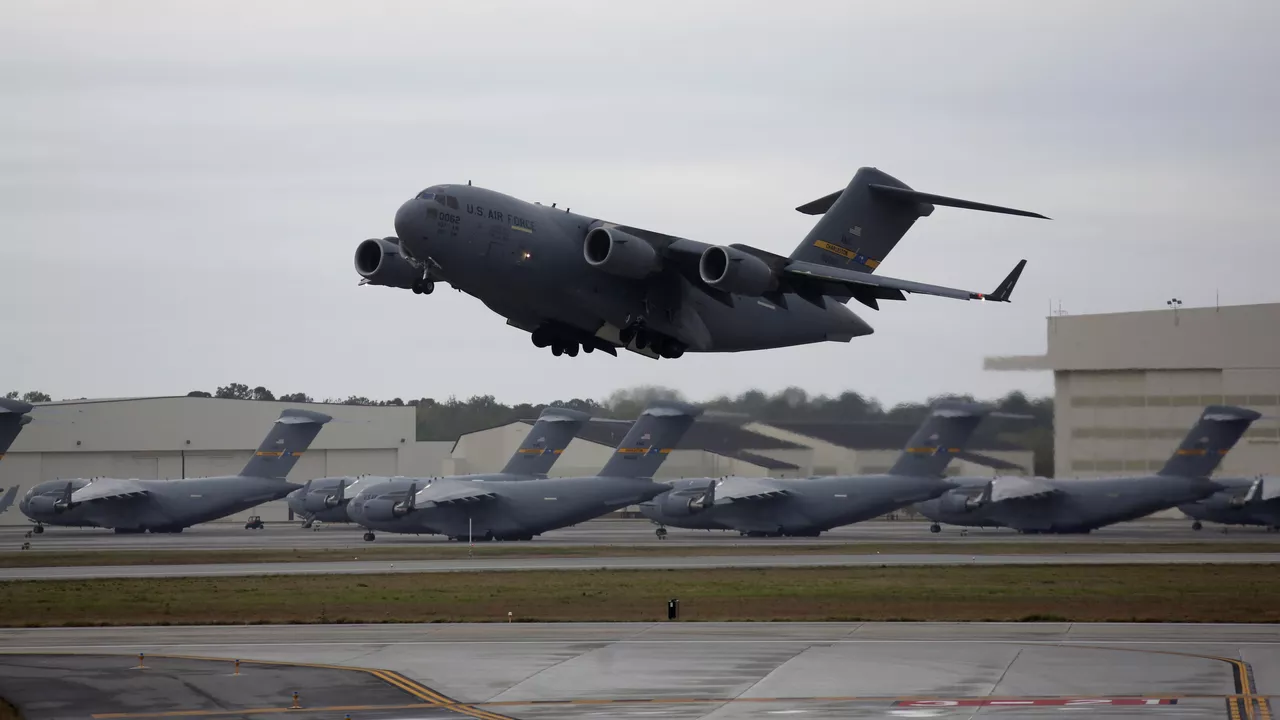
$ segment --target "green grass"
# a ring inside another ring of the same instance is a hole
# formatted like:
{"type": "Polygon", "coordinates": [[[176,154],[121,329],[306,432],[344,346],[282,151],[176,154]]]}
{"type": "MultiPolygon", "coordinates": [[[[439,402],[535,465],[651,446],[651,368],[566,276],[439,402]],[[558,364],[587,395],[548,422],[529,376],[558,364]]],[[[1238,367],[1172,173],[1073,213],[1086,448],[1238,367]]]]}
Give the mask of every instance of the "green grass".
{"type": "MultiPolygon", "coordinates": [[[[744,541],[731,545],[682,546],[660,545],[648,545],[540,546],[536,544],[478,544],[471,553],[477,558],[665,557],[818,554],[933,554],[1066,555],[1086,553],[1257,553],[1280,552],[1280,541],[1131,543],[1010,541],[990,543],[974,542],[941,542],[806,544],[765,545],[744,541]]],[[[12,551],[0,552],[0,567],[15,568],[34,567],[148,565],[185,565],[227,563],[320,562],[360,560],[408,560],[459,559],[468,557],[468,549],[463,543],[430,547],[364,545],[345,549],[179,550],[154,549],[140,550],[12,551]]]]}
{"type": "Polygon", "coordinates": [[[667,598],[680,598],[683,620],[713,621],[834,620],[1280,622],[1280,565],[1187,565],[1183,566],[1011,566],[747,569],[638,571],[540,571],[416,574],[22,581],[0,583],[0,626],[42,626],[190,624],[505,621],[509,611],[517,621],[649,621],[664,619],[667,598]]]}

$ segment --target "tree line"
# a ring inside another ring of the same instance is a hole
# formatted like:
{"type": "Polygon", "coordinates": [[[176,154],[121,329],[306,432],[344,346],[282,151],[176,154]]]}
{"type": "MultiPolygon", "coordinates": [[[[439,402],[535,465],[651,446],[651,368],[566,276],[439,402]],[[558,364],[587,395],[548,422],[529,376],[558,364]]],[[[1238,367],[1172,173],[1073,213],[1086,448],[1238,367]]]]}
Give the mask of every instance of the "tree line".
{"type": "MultiPolygon", "coordinates": [[[[362,396],[318,400],[303,392],[277,394],[265,387],[231,383],[212,392],[195,390],[187,396],[305,403],[318,402],[349,405],[415,407],[417,440],[454,440],[460,435],[537,416],[549,404],[585,411],[597,417],[633,419],[654,399],[687,400],[678,390],[655,386],[642,386],[618,390],[602,400],[576,398],[540,403],[504,404],[491,395],[477,395],[464,400],[453,397],[441,400],[431,398],[375,400],[362,396]]],[[[945,398],[976,400],[970,395],[939,396],[920,402],[902,403],[887,407],[874,399],[850,390],[835,396],[812,395],[800,388],[788,388],[772,394],[752,389],[734,396],[722,396],[700,404],[708,409],[733,417],[767,423],[806,422],[920,424],[932,403],[945,398]]],[[[1053,398],[1031,398],[1016,390],[996,400],[987,400],[1003,414],[1029,416],[1025,419],[990,417],[979,426],[974,443],[996,440],[1008,442],[1034,452],[1036,474],[1053,475],[1053,398]]],[[[11,392],[5,396],[33,402],[49,402],[51,396],[38,390],[22,394],[11,392]]]]}

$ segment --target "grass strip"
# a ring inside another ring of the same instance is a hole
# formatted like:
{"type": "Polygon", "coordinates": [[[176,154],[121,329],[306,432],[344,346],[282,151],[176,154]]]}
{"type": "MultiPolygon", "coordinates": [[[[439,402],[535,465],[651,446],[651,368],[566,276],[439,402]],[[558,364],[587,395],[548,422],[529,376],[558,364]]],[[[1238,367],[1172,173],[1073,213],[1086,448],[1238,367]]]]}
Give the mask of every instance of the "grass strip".
{"type": "Polygon", "coordinates": [[[1026,566],[1011,566],[582,571],[537,571],[468,573],[23,581],[0,583],[0,627],[120,625],[507,621],[508,611],[516,621],[653,621],[665,619],[667,599],[680,598],[683,621],[1021,621],[1280,622],[1280,565],[1092,566],[1026,566]]]}
{"type": "MultiPolygon", "coordinates": [[[[697,546],[645,545],[539,546],[535,544],[477,545],[471,553],[476,558],[663,557],[771,555],[838,554],[867,555],[884,554],[1057,555],[1136,553],[1280,553],[1280,542],[1228,542],[1224,541],[1155,543],[1006,541],[993,543],[960,543],[936,542],[755,545],[749,542],[697,546]]],[[[468,547],[457,545],[426,547],[358,545],[349,548],[233,550],[184,550],[180,549],[37,551],[0,552],[0,568],[145,565],[188,565],[234,563],[321,562],[360,560],[419,560],[468,558],[468,547]]]]}

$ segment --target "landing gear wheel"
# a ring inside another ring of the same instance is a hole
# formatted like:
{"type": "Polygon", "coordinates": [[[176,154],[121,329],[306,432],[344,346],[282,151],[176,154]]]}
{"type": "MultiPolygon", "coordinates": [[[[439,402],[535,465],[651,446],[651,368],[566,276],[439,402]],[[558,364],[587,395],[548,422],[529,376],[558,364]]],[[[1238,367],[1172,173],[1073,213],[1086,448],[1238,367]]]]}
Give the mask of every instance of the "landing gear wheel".
{"type": "Polygon", "coordinates": [[[548,334],[544,329],[539,328],[531,333],[531,341],[536,347],[545,348],[551,344],[551,339],[548,334]]]}
{"type": "Polygon", "coordinates": [[[636,331],[634,340],[636,349],[638,350],[642,350],[651,345],[653,340],[650,332],[642,328],[641,328],[636,331]]]}
{"type": "Polygon", "coordinates": [[[44,529],[42,525],[37,525],[32,528],[32,532],[38,535],[44,533],[44,529]]]}
{"type": "Polygon", "coordinates": [[[363,536],[363,541],[375,541],[375,534],[372,532],[366,532],[363,536]]]}
{"type": "Polygon", "coordinates": [[[584,344],[580,347],[584,353],[592,353],[595,349],[593,345],[588,344],[584,344]]]}
{"type": "Polygon", "coordinates": [[[434,289],[434,282],[424,278],[414,280],[411,286],[411,289],[414,294],[431,294],[434,289]]]}
{"type": "Polygon", "coordinates": [[[554,343],[552,346],[552,351],[553,355],[558,357],[565,353],[565,349],[562,345],[558,343],[554,343]]]}
{"type": "Polygon", "coordinates": [[[636,326],[628,326],[623,328],[619,332],[619,341],[624,346],[630,345],[631,341],[635,339],[637,331],[636,326]]]}
{"type": "Polygon", "coordinates": [[[665,527],[660,527],[655,530],[656,537],[660,540],[665,540],[667,536],[668,532],[665,527]]]}
{"type": "Polygon", "coordinates": [[[1203,526],[1200,521],[1195,521],[1190,528],[1194,531],[1198,531],[1202,530],[1203,526]]]}
{"type": "Polygon", "coordinates": [[[941,529],[940,525],[936,523],[930,525],[930,532],[935,534],[940,533],[941,529]]]}
{"type": "Polygon", "coordinates": [[[576,357],[579,352],[579,345],[576,343],[569,343],[565,349],[565,354],[571,357],[576,357]]]}

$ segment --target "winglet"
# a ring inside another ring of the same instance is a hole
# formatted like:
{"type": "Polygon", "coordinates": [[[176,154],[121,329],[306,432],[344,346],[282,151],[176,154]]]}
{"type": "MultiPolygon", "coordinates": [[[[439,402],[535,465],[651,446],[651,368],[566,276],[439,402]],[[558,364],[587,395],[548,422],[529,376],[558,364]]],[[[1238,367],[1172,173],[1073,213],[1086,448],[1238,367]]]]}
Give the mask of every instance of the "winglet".
{"type": "Polygon", "coordinates": [[[992,293],[987,294],[975,293],[974,299],[996,302],[1010,302],[1010,297],[1015,285],[1018,281],[1027,261],[1024,259],[1019,261],[1010,273],[997,287],[992,293]]]}

